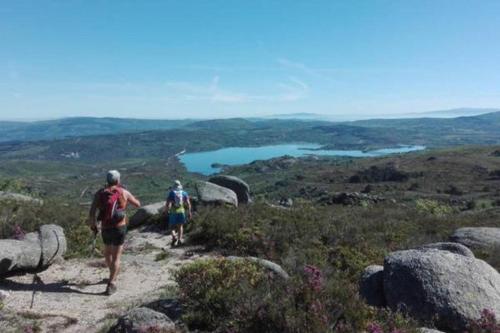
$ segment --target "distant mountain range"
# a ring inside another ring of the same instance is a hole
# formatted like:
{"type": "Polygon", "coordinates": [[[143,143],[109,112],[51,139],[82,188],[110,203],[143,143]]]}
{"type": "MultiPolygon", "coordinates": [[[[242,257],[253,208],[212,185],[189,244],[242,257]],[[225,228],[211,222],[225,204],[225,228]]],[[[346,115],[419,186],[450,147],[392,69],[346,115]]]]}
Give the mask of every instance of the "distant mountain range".
{"type": "Polygon", "coordinates": [[[442,110],[434,111],[417,113],[413,113],[403,114],[404,118],[411,117],[417,118],[428,117],[440,117],[447,118],[469,116],[473,116],[485,114],[489,113],[500,112],[500,109],[488,108],[459,108],[457,109],[442,110]]]}
{"type": "Polygon", "coordinates": [[[40,132],[19,130],[32,140],[0,142],[0,160],[10,159],[47,160],[74,160],[94,162],[102,158],[103,154],[109,159],[167,157],[172,156],[183,150],[190,152],[207,151],[228,147],[247,147],[302,142],[317,143],[325,149],[366,150],[394,147],[401,145],[417,145],[432,148],[471,145],[489,145],[500,144],[500,111],[471,117],[439,118],[376,119],[348,122],[306,121],[294,119],[279,119],[251,120],[240,118],[199,121],[146,121],[115,119],[74,119],[64,120],[54,123],[34,123],[40,132]],[[55,140],[46,140],[50,134],[54,134],[68,137],[55,140]],[[101,131],[99,135],[87,135],[101,131]]]}
{"type": "Polygon", "coordinates": [[[436,118],[450,118],[466,116],[474,116],[489,113],[500,112],[500,109],[488,108],[458,108],[456,109],[442,110],[423,112],[419,112],[395,114],[383,114],[375,116],[370,114],[344,115],[329,115],[314,113],[300,113],[278,114],[262,117],[262,119],[287,119],[310,120],[331,121],[338,122],[362,120],[375,119],[389,119],[412,118],[423,118],[427,117],[436,118]]]}
{"type": "Polygon", "coordinates": [[[457,126],[465,131],[468,127],[472,127],[478,130],[484,129],[490,131],[500,130],[498,121],[500,110],[492,109],[463,108],[458,109],[408,114],[397,117],[392,116],[385,118],[371,119],[352,121],[340,121],[337,116],[330,116],[313,113],[303,113],[279,114],[266,117],[201,120],[188,119],[180,120],[166,120],[144,119],[79,117],[53,120],[26,122],[0,121],[0,142],[17,141],[31,141],[61,139],[65,138],[132,133],[160,130],[182,129],[190,131],[199,129],[212,130],[216,129],[222,131],[227,130],[264,128],[270,126],[275,128],[279,131],[289,125],[289,122],[306,122],[311,123],[305,127],[314,126],[331,127],[331,125],[345,125],[358,127],[358,132],[365,131],[360,128],[394,127],[399,130],[403,129],[424,131],[429,134],[430,129],[439,130],[447,129],[451,130],[457,126]]]}
{"type": "Polygon", "coordinates": [[[332,116],[314,113],[306,113],[304,112],[302,113],[279,114],[277,114],[262,117],[261,119],[293,119],[312,120],[324,120],[332,116]]]}
{"type": "Polygon", "coordinates": [[[13,141],[33,141],[40,140],[59,139],[67,137],[88,136],[92,135],[113,134],[132,132],[137,132],[153,130],[170,129],[181,127],[193,122],[195,120],[162,120],[115,118],[75,117],[52,120],[25,122],[0,121],[0,142],[13,141]]]}

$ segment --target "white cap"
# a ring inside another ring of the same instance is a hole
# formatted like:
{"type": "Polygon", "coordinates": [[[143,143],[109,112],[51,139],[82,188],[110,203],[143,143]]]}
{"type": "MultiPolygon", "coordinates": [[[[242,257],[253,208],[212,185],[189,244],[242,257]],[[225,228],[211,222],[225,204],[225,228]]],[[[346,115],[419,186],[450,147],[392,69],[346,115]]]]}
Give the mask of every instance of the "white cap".
{"type": "Polygon", "coordinates": [[[116,170],[109,170],[106,176],[107,182],[110,185],[115,185],[119,183],[120,181],[120,173],[116,170]]]}
{"type": "Polygon", "coordinates": [[[182,185],[180,181],[179,180],[175,180],[174,183],[174,188],[181,189],[182,189],[182,185]]]}

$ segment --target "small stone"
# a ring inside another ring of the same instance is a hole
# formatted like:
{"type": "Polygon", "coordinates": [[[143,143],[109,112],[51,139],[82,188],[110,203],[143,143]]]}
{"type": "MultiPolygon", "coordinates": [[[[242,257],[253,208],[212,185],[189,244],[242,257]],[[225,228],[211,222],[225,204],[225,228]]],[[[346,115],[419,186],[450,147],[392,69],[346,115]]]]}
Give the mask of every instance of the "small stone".
{"type": "Polygon", "coordinates": [[[4,301],[6,299],[10,296],[10,293],[9,292],[4,290],[0,290],[0,302],[4,301]]]}

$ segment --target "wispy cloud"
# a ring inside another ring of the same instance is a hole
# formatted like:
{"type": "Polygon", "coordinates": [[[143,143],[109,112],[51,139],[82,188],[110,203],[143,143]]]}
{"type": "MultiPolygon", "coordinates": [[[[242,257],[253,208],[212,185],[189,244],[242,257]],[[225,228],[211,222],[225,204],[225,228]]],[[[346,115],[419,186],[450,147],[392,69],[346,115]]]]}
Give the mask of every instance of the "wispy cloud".
{"type": "Polygon", "coordinates": [[[289,59],[285,58],[278,58],[276,61],[282,68],[291,69],[305,74],[312,77],[321,79],[329,81],[333,81],[333,78],[326,74],[326,72],[332,72],[336,70],[331,68],[326,69],[322,68],[313,68],[304,64],[300,62],[293,61],[289,59]]]}
{"type": "Polygon", "coordinates": [[[227,72],[231,73],[240,72],[280,72],[284,70],[277,66],[266,66],[268,67],[260,66],[233,66],[211,65],[186,65],[184,66],[171,66],[166,68],[177,70],[199,71],[220,72],[227,72]]]}
{"type": "Polygon", "coordinates": [[[300,73],[310,77],[322,80],[326,82],[338,82],[343,80],[348,75],[362,75],[375,76],[379,77],[385,75],[393,73],[418,73],[424,70],[420,68],[398,68],[390,67],[392,68],[376,67],[357,67],[353,68],[347,67],[315,67],[307,65],[301,62],[291,60],[287,58],[279,58],[275,60],[279,66],[284,70],[292,71],[296,73],[300,73]]]}
{"type": "Polygon", "coordinates": [[[289,77],[287,81],[277,84],[277,92],[270,94],[260,94],[236,91],[223,88],[219,85],[221,80],[219,76],[214,76],[210,82],[206,84],[202,84],[182,81],[172,81],[166,82],[167,91],[167,95],[172,98],[177,98],[190,101],[199,100],[208,101],[214,103],[245,103],[261,101],[272,102],[287,102],[299,100],[306,97],[309,89],[307,84],[295,77],[289,77]]]}

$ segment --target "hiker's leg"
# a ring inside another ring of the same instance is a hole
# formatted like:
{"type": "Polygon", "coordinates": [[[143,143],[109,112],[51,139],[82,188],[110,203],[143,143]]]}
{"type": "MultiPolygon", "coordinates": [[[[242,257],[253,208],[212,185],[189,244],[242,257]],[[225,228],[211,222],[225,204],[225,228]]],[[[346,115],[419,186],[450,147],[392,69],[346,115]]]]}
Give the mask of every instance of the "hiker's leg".
{"type": "Polygon", "coordinates": [[[119,272],[121,263],[121,257],[123,250],[123,246],[112,246],[112,263],[110,269],[110,283],[115,284],[117,276],[119,272]]]}
{"type": "Polygon", "coordinates": [[[110,245],[112,245],[110,237],[109,230],[105,229],[102,229],[101,233],[103,241],[104,247],[103,255],[105,260],[106,265],[110,270],[112,260],[112,256],[111,252],[110,245]]]}
{"type": "Polygon", "coordinates": [[[112,251],[110,246],[106,245],[104,245],[104,256],[107,268],[108,267],[111,271],[112,257],[112,251]]]}
{"type": "Polygon", "coordinates": [[[171,233],[172,238],[176,238],[176,230],[175,219],[175,215],[172,213],[169,214],[168,228],[170,231],[170,235],[171,233]]]}
{"type": "Polygon", "coordinates": [[[183,233],[184,231],[183,224],[179,224],[179,239],[182,240],[183,240],[183,233]]]}

